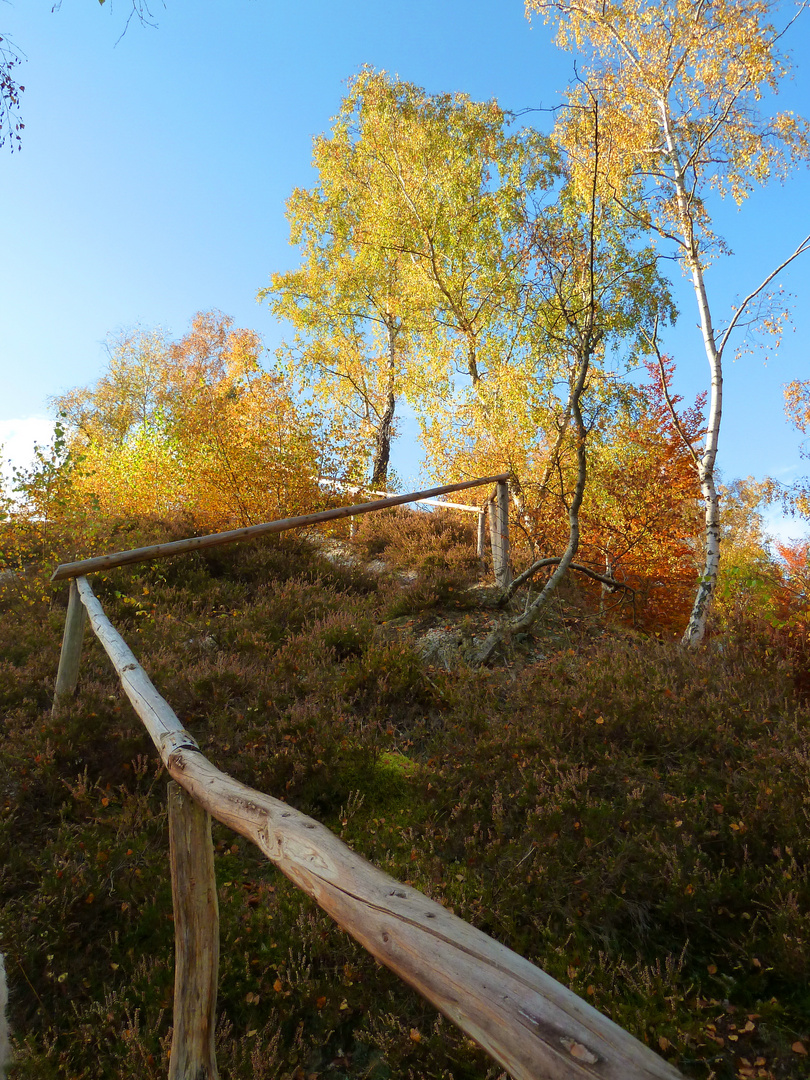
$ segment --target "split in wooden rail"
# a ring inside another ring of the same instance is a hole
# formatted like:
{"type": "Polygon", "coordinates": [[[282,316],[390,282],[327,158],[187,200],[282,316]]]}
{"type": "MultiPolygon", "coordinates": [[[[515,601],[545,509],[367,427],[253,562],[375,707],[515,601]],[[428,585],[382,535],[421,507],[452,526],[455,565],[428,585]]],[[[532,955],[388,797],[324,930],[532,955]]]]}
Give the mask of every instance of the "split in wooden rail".
{"type": "MultiPolygon", "coordinates": [[[[254,843],[288,878],[309,895],[367,950],[412,986],[490,1054],[516,1080],[678,1080],[680,1073],[643,1044],[535,966],[415,890],[396,881],[356,854],[322,825],[280,801],[241,784],[211,764],[153,685],[107,617],[84,576],[71,583],[94,631],[117,671],[122,687],[153,740],[170,775],[203,810],[254,843]]],[[[214,916],[197,915],[209,923],[197,936],[194,948],[205,955],[206,971],[178,980],[175,1008],[176,1034],[190,1006],[184,995],[195,994],[193,1006],[209,1019],[216,980],[210,978],[214,916]]],[[[207,1027],[196,1035],[195,1047],[172,1045],[172,1058],[186,1062],[186,1077],[216,1078],[207,1027]]],[[[202,896],[195,911],[213,910],[202,896]]],[[[207,854],[197,854],[196,866],[207,866],[207,854]]],[[[197,869],[198,877],[210,879],[210,871],[197,869]]]]}

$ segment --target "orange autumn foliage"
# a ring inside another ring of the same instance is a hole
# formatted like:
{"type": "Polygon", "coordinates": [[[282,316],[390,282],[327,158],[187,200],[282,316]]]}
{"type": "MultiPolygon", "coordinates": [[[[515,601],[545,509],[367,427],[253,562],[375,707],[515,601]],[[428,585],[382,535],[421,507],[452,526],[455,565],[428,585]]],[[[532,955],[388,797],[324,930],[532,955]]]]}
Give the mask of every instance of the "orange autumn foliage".
{"type": "MultiPolygon", "coordinates": [[[[591,406],[594,417],[601,412],[605,422],[592,425],[587,442],[588,480],[580,515],[580,545],[575,561],[630,587],[635,597],[624,591],[604,592],[601,585],[573,571],[569,576],[571,587],[588,605],[653,632],[681,634],[688,618],[697,577],[701,526],[699,482],[692,458],[670,416],[656,364],[648,363],[648,379],[641,387],[625,386],[611,404],[610,391],[603,388],[604,402],[591,406]]],[[[551,440],[538,436],[530,447],[505,426],[498,441],[486,433],[467,440],[451,459],[441,458],[441,470],[468,476],[510,468],[515,475],[512,523],[515,569],[520,570],[536,559],[561,556],[568,541],[568,511],[575,471],[575,449],[569,432],[554,463],[549,462],[551,440]]],[[[704,431],[703,398],[678,414],[681,427],[693,446],[699,443],[704,431]]],[[[673,378],[674,363],[665,361],[667,383],[673,378]]],[[[673,395],[673,403],[677,409],[681,400],[673,395]]]]}
{"type": "Polygon", "coordinates": [[[161,331],[138,332],[124,336],[111,348],[109,368],[94,386],[70,392],[56,401],[69,426],[71,451],[81,463],[74,476],[74,494],[102,516],[190,513],[198,522],[212,528],[250,524],[282,516],[310,512],[325,500],[316,476],[352,474],[353,459],[339,426],[326,427],[325,421],[297,396],[289,381],[261,367],[262,342],[252,330],[232,329],[232,319],[215,312],[196,314],[190,332],[174,342],[161,331]]]}
{"type": "MultiPolygon", "coordinates": [[[[681,634],[690,612],[698,572],[699,540],[701,535],[700,490],[695,464],[673,421],[664,397],[657,365],[647,361],[648,380],[635,391],[633,408],[623,411],[609,433],[609,443],[598,447],[592,457],[589,488],[583,508],[583,541],[578,559],[635,589],[634,622],[648,629],[681,634]]],[[[678,412],[680,427],[694,448],[704,433],[703,397],[693,407],[678,412]]],[[[674,362],[665,360],[665,376],[669,385],[674,369],[674,362]]],[[[677,408],[681,400],[676,396],[671,399],[677,408]]],[[[631,615],[625,606],[625,618],[631,615]]]]}

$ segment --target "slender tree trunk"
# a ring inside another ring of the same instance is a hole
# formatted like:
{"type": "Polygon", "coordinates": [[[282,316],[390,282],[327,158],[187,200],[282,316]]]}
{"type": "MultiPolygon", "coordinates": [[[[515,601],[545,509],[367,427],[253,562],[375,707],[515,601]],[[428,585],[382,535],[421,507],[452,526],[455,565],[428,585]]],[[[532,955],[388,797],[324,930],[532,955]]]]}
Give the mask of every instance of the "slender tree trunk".
{"type": "Polygon", "coordinates": [[[375,448],[370,486],[374,489],[381,489],[385,487],[387,480],[387,474],[390,458],[390,449],[392,425],[395,413],[395,395],[389,390],[387,396],[385,409],[378,425],[375,440],[375,448]]]}
{"type": "Polygon", "coordinates": [[[533,553],[537,555],[538,547],[533,534],[533,523],[525,507],[525,500],[519,478],[513,472],[513,478],[510,482],[509,489],[510,499],[516,510],[518,525],[522,528],[525,540],[528,542],[533,553]]]}
{"type": "Polygon", "coordinates": [[[703,575],[699,581],[695,599],[689,621],[682,639],[682,644],[689,647],[695,647],[700,644],[704,635],[712,598],[715,589],[720,559],[720,525],[719,498],[716,487],[713,472],[707,472],[702,463],[701,489],[705,504],[705,559],[703,575]]]}
{"type": "Polygon", "coordinates": [[[373,489],[385,488],[390,456],[393,421],[396,407],[395,388],[395,354],[396,332],[394,328],[388,325],[388,374],[385,406],[379,421],[375,437],[375,446],[370,485],[373,489]]]}
{"type": "Polygon", "coordinates": [[[673,178],[686,251],[686,256],[697,303],[704,346],[711,373],[711,385],[706,437],[703,453],[698,465],[698,472],[705,509],[704,570],[699,582],[690,618],[681,643],[688,647],[697,647],[703,639],[717,579],[720,559],[720,519],[719,500],[715,480],[715,468],[722,411],[722,353],[717,347],[698,246],[694,233],[689,196],[666,102],[662,100],[659,104],[662,118],[662,128],[673,173],[673,178]]]}
{"type": "MultiPolygon", "coordinates": [[[[600,340],[600,334],[596,326],[597,309],[595,288],[597,185],[599,165],[599,124],[598,103],[594,100],[594,164],[590,205],[589,245],[583,306],[576,305],[574,310],[567,306],[563,313],[569,328],[576,331],[576,366],[573,373],[565,416],[573,420],[575,434],[578,469],[574,491],[568,507],[569,535],[568,544],[557,566],[534,602],[515,620],[494,630],[473,657],[473,663],[485,663],[503,641],[533,625],[546,609],[578,551],[580,536],[579,514],[587,483],[586,429],[582,414],[581,402],[590,369],[591,360],[600,340]],[[578,320],[582,309],[588,311],[583,326],[578,320]]],[[[561,428],[555,450],[559,451],[565,428],[561,428]]]]}
{"type": "Polygon", "coordinates": [[[711,387],[707,430],[704,451],[699,463],[699,478],[705,509],[704,568],[698,586],[690,618],[682,640],[684,646],[695,647],[703,640],[718,575],[720,559],[720,504],[715,479],[715,468],[722,411],[722,395],[723,383],[721,355],[716,348],[701,267],[696,263],[692,275],[698,303],[706,353],[711,372],[711,387]]]}
{"type": "Polygon", "coordinates": [[[577,553],[580,538],[579,513],[587,482],[586,430],[583,419],[580,404],[586,381],[593,348],[588,331],[583,346],[575,383],[571,390],[570,401],[570,411],[576,431],[578,471],[574,493],[568,508],[569,530],[568,544],[558,564],[536,599],[521,616],[494,629],[471,659],[474,664],[486,663],[500,645],[515,634],[526,630],[534,624],[547,607],[577,553]]]}
{"type": "Polygon", "coordinates": [[[474,385],[478,384],[480,377],[477,361],[477,345],[475,336],[468,331],[467,334],[467,362],[468,372],[474,385]]]}
{"type": "MultiPolygon", "coordinates": [[[[600,596],[600,614],[604,616],[607,597],[610,591],[610,586],[603,580],[600,596]]],[[[606,578],[613,579],[613,570],[611,557],[609,552],[605,550],[604,559],[604,571],[606,578]]]]}

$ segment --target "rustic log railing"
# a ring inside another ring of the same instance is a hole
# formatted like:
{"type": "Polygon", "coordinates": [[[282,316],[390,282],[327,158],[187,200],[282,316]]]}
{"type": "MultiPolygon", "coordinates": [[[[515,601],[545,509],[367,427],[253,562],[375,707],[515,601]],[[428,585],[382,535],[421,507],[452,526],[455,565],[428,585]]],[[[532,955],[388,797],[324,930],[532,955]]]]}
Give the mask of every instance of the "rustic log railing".
{"type": "MultiPolygon", "coordinates": [[[[170,855],[175,913],[176,956],[174,1021],[169,1080],[214,1080],[218,1076],[213,1046],[218,966],[218,919],[210,825],[211,816],[253,842],[287,876],[363,946],[447,1016],[517,1080],[678,1080],[681,1074],[642,1043],[535,966],[409,886],[403,885],[359,856],[321,824],[280,801],[234,780],[207,760],[105,614],[85,576],[68,564],[58,576],[72,578],[58,682],[61,698],[77,685],[85,616],[116,670],[124,691],[150,735],[170,776],[170,855]]],[[[99,569],[179,553],[179,542],[84,561],[99,569]]],[[[223,542],[259,535],[257,526],[223,542]]],[[[365,503],[360,513],[383,507],[365,503]]]]}
{"type": "MultiPolygon", "coordinates": [[[[221,546],[340,518],[369,513],[394,506],[417,502],[437,502],[437,496],[460,490],[495,484],[494,492],[485,503],[485,507],[494,501],[505,510],[496,514],[490,513],[490,535],[495,580],[503,587],[511,582],[508,512],[508,472],[492,476],[395,496],[389,496],[369,502],[256,525],[234,530],[123,551],[60,565],[50,578],[52,582],[77,578],[91,572],[111,569],[120,566],[167,558],[193,551],[221,546]]],[[[84,626],[85,612],[75,590],[71,587],[53,704],[54,711],[60,699],[73,693],[76,689],[84,626]]],[[[483,511],[480,516],[477,542],[479,559],[483,558],[483,511]]]]}
{"type": "MultiPolygon", "coordinates": [[[[274,521],[224,532],[211,534],[99,556],[58,566],[51,578],[52,582],[86,575],[91,572],[111,569],[115,567],[170,557],[187,552],[210,548],[337,519],[360,515],[403,504],[426,501],[439,495],[495,483],[497,501],[508,507],[508,472],[492,476],[438,487],[422,491],[392,496],[357,505],[335,508],[312,514],[274,521]]],[[[500,536],[498,558],[508,560],[508,517],[499,519],[500,536]]]]}
{"type": "MultiPolygon", "coordinates": [[[[495,495],[489,495],[481,506],[451,502],[438,498],[427,497],[415,499],[414,502],[440,508],[472,513],[477,515],[476,553],[483,570],[485,550],[486,522],[490,505],[501,488],[497,486],[495,495]]],[[[504,554],[501,549],[503,545],[503,523],[500,518],[490,521],[490,540],[492,552],[499,552],[492,560],[497,564],[499,559],[503,564],[504,554]]],[[[391,493],[358,487],[346,487],[329,478],[319,478],[319,484],[338,486],[352,494],[364,493],[384,498],[391,497],[391,493]]],[[[355,523],[353,515],[349,520],[350,536],[354,536],[355,523]]],[[[508,545],[508,514],[505,520],[506,531],[505,536],[508,545]]],[[[508,569],[509,551],[508,546],[505,555],[505,565],[508,569]]],[[[499,566],[501,577],[503,577],[503,567],[499,566]]],[[[499,574],[496,570],[496,581],[499,574]]]]}

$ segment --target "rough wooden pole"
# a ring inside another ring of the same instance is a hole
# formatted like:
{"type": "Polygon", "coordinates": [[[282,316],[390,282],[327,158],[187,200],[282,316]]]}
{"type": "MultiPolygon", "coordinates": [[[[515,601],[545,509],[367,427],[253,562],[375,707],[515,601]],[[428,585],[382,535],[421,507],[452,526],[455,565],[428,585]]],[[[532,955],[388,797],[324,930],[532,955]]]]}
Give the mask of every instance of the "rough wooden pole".
{"type": "Polygon", "coordinates": [[[503,481],[499,481],[496,486],[495,494],[488,504],[489,514],[490,535],[493,563],[493,568],[497,585],[501,588],[507,588],[511,581],[511,572],[509,564],[510,554],[508,513],[509,507],[508,484],[503,481]]]}
{"type": "Polygon", "coordinates": [[[219,949],[218,907],[211,833],[211,818],[180,785],[173,781],[168,786],[170,854],[175,931],[175,978],[173,1031],[169,1075],[169,1080],[215,1080],[218,1076],[214,1045],[219,949]]]}
{"type": "Polygon", "coordinates": [[[479,565],[482,571],[485,569],[485,548],[487,503],[479,510],[477,528],[477,556],[479,561],[479,565]]]}
{"type": "Polygon", "coordinates": [[[341,507],[288,519],[283,519],[220,533],[191,538],[114,553],[60,565],[51,577],[51,581],[55,581],[82,576],[95,571],[173,556],[187,552],[210,548],[337,519],[374,512],[381,509],[413,502],[427,502],[440,495],[506,480],[510,474],[504,473],[493,476],[441,486],[423,491],[393,496],[347,507],[341,507]]]}
{"type": "Polygon", "coordinates": [[[74,693],[77,685],[86,615],[85,608],[81,601],[75,578],[70,583],[69,599],[55,689],[52,712],[56,710],[59,700],[74,693]]]}
{"type": "Polygon", "coordinates": [[[289,878],[379,960],[430,1001],[517,1080],[683,1080],[682,1075],[650,1049],[535,966],[406,884],[400,883],[355,854],[330,831],[287,804],[248,787],[219,771],[204,757],[169,705],[161,698],[123,639],[111,624],[84,577],[77,582],[92,627],[119,675],[121,684],[173,777],[213,816],[253,842],[289,878]]]}
{"type": "Polygon", "coordinates": [[[502,571],[505,585],[509,585],[512,576],[510,566],[511,553],[509,529],[509,490],[507,481],[499,481],[496,486],[496,497],[498,505],[498,514],[501,538],[502,571]]]}

